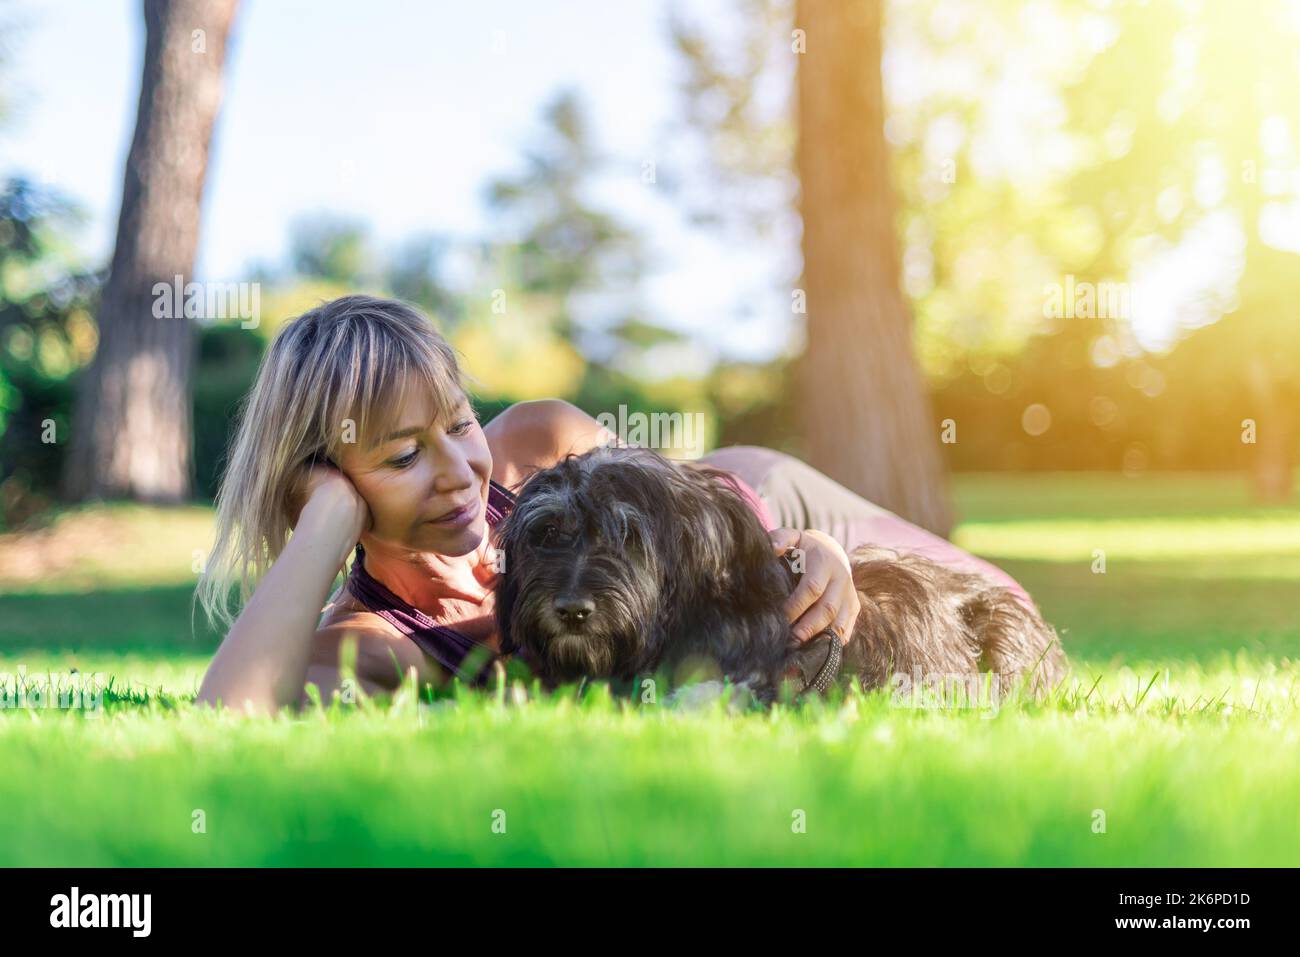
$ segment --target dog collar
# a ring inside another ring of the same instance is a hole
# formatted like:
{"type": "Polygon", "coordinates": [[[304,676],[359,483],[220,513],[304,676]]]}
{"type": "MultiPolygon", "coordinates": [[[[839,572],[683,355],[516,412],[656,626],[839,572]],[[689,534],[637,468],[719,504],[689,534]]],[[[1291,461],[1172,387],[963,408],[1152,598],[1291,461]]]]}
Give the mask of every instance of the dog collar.
{"type": "Polygon", "coordinates": [[[784,677],[789,680],[802,682],[802,687],[797,695],[802,696],[811,692],[818,694],[825,693],[837,678],[843,661],[843,643],[835,632],[828,628],[810,641],[814,642],[825,639],[829,647],[824,661],[815,673],[809,676],[798,661],[786,671],[784,677]]]}
{"type": "Polygon", "coordinates": [[[834,632],[828,629],[824,634],[828,636],[830,648],[825,662],[811,683],[804,689],[804,694],[811,690],[819,694],[825,693],[838,676],[843,660],[843,645],[838,635],[834,632]]]}

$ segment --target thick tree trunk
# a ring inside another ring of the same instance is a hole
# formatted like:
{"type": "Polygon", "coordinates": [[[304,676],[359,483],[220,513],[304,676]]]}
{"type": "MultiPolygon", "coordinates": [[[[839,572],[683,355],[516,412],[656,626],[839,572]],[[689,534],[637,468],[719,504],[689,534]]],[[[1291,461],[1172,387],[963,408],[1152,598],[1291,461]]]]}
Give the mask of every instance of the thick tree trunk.
{"type": "Polygon", "coordinates": [[[70,452],[64,477],[64,494],[72,500],[124,497],[148,501],[177,501],[189,497],[191,478],[191,408],[190,379],[194,348],[192,323],[183,316],[154,318],[154,283],[190,282],[198,243],[201,203],[211,135],[218,110],[227,42],[238,0],[145,0],[146,45],[136,127],[127,160],[115,249],[98,316],[99,342],[94,360],[82,376],[73,416],[70,452]]]}
{"type": "Polygon", "coordinates": [[[881,62],[881,0],[798,0],[795,26],[805,32],[806,50],[798,56],[798,171],[801,187],[807,344],[799,365],[801,427],[810,464],[866,498],[935,533],[947,536],[952,519],[938,446],[939,425],[932,420],[923,380],[914,357],[911,317],[900,288],[895,216],[885,139],[881,62]]]}

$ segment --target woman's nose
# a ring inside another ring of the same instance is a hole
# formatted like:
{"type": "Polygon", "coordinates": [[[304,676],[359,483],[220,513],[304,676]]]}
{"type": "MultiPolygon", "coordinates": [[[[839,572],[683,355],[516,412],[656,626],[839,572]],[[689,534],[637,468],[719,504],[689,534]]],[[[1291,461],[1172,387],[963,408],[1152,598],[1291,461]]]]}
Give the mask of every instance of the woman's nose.
{"type": "Polygon", "coordinates": [[[469,458],[463,454],[451,453],[435,457],[435,469],[433,479],[434,490],[441,493],[452,492],[473,486],[476,481],[476,473],[469,458]]]}

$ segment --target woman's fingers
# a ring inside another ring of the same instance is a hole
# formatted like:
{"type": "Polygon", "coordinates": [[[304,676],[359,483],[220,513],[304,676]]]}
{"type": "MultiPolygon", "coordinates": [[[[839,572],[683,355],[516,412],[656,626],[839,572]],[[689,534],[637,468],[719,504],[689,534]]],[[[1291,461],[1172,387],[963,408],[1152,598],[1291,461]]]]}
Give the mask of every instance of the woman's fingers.
{"type": "Polygon", "coordinates": [[[844,641],[848,640],[860,609],[860,604],[849,566],[836,542],[828,543],[807,535],[804,540],[809,544],[808,572],[805,577],[816,592],[815,599],[806,610],[800,609],[801,615],[796,611],[794,634],[800,640],[808,640],[828,629],[832,630],[844,641]]]}
{"type": "Polygon", "coordinates": [[[812,530],[802,532],[794,529],[781,528],[768,531],[775,551],[779,554],[792,547],[800,549],[803,567],[801,580],[783,605],[787,619],[792,623],[794,636],[801,641],[809,640],[829,628],[839,635],[842,641],[848,640],[860,609],[860,601],[853,584],[849,560],[837,542],[823,533],[812,530]]]}
{"type": "Polygon", "coordinates": [[[855,622],[860,611],[860,600],[855,588],[849,587],[844,604],[834,622],[832,628],[844,644],[851,639],[855,622]]]}
{"type": "Polygon", "coordinates": [[[807,640],[829,629],[839,636],[842,642],[847,642],[851,636],[853,626],[860,609],[860,603],[855,591],[844,589],[832,583],[817,601],[795,624],[794,633],[799,640],[807,640]]]}
{"type": "Polygon", "coordinates": [[[331,510],[336,508],[350,528],[355,526],[357,537],[370,528],[372,521],[368,505],[345,474],[330,461],[303,464],[291,487],[287,503],[291,528],[296,528],[307,506],[319,495],[331,510]]]}
{"type": "Polygon", "coordinates": [[[330,475],[331,466],[321,463],[304,463],[298,469],[291,486],[291,490],[288,495],[288,509],[291,528],[296,527],[301,517],[301,512],[317,489],[330,475]]]}
{"type": "Polygon", "coordinates": [[[807,641],[819,634],[836,621],[837,610],[834,602],[827,599],[824,595],[818,602],[798,619],[793,630],[795,637],[801,641],[807,641]]]}
{"type": "Polygon", "coordinates": [[[800,640],[807,640],[834,621],[838,610],[834,598],[835,590],[828,587],[831,583],[832,564],[817,552],[809,552],[806,557],[806,566],[799,584],[787,599],[784,606],[787,619],[794,624],[794,634],[800,640]]]}
{"type": "Polygon", "coordinates": [[[769,531],[769,538],[777,555],[783,555],[787,549],[797,546],[801,536],[798,530],[791,528],[777,528],[769,531]]]}
{"type": "Polygon", "coordinates": [[[796,568],[801,577],[796,587],[784,602],[783,609],[788,621],[794,624],[800,617],[820,596],[825,589],[827,579],[816,560],[810,561],[802,545],[803,533],[794,528],[776,528],[768,532],[775,554],[784,557],[787,551],[794,549],[799,553],[796,568]]]}

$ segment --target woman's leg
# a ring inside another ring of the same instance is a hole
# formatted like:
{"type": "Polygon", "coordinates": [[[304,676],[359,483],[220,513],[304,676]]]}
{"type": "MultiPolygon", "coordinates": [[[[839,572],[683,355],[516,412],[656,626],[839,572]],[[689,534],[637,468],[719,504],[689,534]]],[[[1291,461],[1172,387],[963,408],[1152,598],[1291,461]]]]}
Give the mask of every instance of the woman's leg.
{"type": "Polygon", "coordinates": [[[1025,590],[1008,573],[865,499],[792,456],[769,448],[739,445],[721,448],[701,458],[703,462],[735,473],[756,491],[778,526],[823,531],[833,536],[848,553],[861,544],[873,544],[918,554],[951,568],[983,574],[1008,587],[1019,599],[1033,606],[1025,590]]]}

